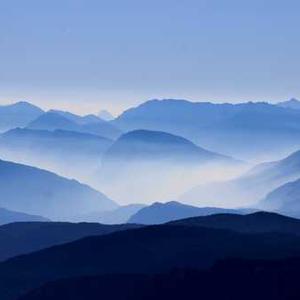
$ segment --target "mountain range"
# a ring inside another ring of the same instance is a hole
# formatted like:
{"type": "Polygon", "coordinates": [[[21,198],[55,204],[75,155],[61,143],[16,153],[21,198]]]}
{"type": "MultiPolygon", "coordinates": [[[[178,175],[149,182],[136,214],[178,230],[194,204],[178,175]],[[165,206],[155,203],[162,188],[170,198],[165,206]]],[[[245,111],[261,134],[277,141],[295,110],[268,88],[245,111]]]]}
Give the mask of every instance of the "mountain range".
{"type": "Polygon", "coordinates": [[[106,138],[110,139],[114,139],[118,137],[121,133],[119,129],[113,125],[95,116],[89,115],[90,116],[81,117],[67,112],[55,111],[51,110],[41,115],[26,126],[26,128],[30,129],[39,130],[46,130],[53,131],[58,129],[78,132],[91,134],[100,136],[106,138]]]}
{"type": "Polygon", "coordinates": [[[264,102],[253,102],[234,104],[225,103],[223,104],[215,104],[208,102],[191,102],[184,100],[165,99],[167,100],[150,100],[134,108],[131,108],[123,113],[112,122],[124,131],[129,131],[140,129],[163,131],[184,137],[201,146],[210,149],[238,158],[245,160],[254,160],[275,159],[287,154],[300,148],[300,124],[300,111],[264,102]]]}
{"type": "Polygon", "coordinates": [[[94,170],[100,166],[101,157],[114,141],[99,136],[78,132],[62,130],[49,131],[45,130],[38,130],[15,128],[0,135],[0,154],[3,159],[9,160],[34,166],[49,170],[59,174],[70,178],[75,177],[80,180],[86,180],[87,176],[92,176],[94,170]]]}

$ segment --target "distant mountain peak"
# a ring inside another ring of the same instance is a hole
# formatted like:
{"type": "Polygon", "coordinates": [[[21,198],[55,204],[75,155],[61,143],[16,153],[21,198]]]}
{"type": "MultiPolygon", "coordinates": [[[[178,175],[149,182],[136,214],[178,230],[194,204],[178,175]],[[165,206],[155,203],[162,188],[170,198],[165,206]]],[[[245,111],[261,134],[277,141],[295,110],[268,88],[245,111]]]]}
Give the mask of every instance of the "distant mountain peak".
{"type": "Polygon", "coordinates": [[[98,114],[98,117],[103,120],[106,121],[110,121],[114,119],[114,117],[109,111],[105,110],[101,110],[98,114]]]}
{"type": "Polygon", "coordinates": [[[179,162],[179,160],[183,162],[201,162],[211,160],[231,160],[231,158],[212,152],[197,146],[190,141],[180,136],[165,132],[151,130],[137,129],[123,134],[111,147],[106,154],[106,158],[114,160],[117,158],[139,160],[165,160],[171,161],[175,159],[179,162]]]}
{"type": "Polygon", "coordinates": [[[287,108],[296,109],[300,109],[300,102],[299,100],[295,98],[293,98],[289,99],[289,100],[277,103],[278,106],[287,108]]]}

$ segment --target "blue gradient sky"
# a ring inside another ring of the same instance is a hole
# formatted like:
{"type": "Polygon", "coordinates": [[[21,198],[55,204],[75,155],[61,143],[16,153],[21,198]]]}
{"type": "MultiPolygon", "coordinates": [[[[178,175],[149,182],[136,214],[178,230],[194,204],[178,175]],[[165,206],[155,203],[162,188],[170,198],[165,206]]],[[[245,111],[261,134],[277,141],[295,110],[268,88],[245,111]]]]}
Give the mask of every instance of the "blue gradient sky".
{"type": "Polygon", "coordinates": [[[260,0],[244,1],[158,0],[147,1],[139,0],[97,0],[42,0],[2,0],[0,6],[0,102],[5,103],[20,99],[27,99],[44,107],[59,107],[83,113],[107,108],[115,113],[150,98],[187,98],[193,100],[229,101],[233,102],[251,100],[271,100],[275,101],[300,96],[300,36],[299,17],[300,5],[299,1],[266,1],[260,0]]]}

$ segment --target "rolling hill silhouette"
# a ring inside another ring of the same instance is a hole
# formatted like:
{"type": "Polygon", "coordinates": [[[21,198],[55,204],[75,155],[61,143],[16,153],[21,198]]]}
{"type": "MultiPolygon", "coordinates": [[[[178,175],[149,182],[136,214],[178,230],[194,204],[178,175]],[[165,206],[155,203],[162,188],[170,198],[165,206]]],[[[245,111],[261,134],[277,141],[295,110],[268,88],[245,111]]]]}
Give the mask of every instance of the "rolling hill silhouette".
{"type": "Polygon", "coordinates": [[[36,288],[47,282],[70,277],[79,277],[112,274],[152,274],[162,272],[166,272],[175,268],[190,268],[203,269],[210,268],[218,260],[232,257],[254,259],[279,259],[299,255],[300,247],[300,237],[294,234],[270,233],[244,233],[221,229],[215,229],[196,226],[160,225],[122,231],[107,235],[90,237],[66,244],[53,247],[19,257],[0,263],[0,295],[3,300],[13,299],[26,292],[36,288]]]}
{"type": "Polygon", "coordinates": [[[139,225],[130,224],[118,225],[105,225],[97,223],[78,223],[56,222],[19,222],[15,223],[11,223],[6,225],[0,226],[0,239],[1,243],[0,256],[0,261],[2,261],[15,256],[32,252],[47,248],[52,246],[66,243],[89,236],[94,236],[107,234],[118,231],[142,227],[139,225]]]}

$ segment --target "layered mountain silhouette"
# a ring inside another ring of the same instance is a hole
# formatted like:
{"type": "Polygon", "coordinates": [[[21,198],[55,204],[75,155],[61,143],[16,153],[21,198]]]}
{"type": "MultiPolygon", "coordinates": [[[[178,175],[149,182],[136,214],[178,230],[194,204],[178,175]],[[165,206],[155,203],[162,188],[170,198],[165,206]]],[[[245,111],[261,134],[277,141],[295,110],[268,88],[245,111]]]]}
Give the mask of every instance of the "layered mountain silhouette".
{"type": "Polygon", "coordinates": [[[26,214],[21,212],[13,211],[4,208],[0,208],[0,225],[16,222],[46,222],[50,221],[50,220],[41,216],[35,215],[26,214]]]}
{"type": "Polygon", "coordinates": [[[84,133],[60,130],[51,131],[43,130],[34,130],[17,128],[4,133],[0,137],[0,144],[2,148],[6,147],[8,149],[23,151],[25,152],[30,150],[34,153],[40,151],[45,153],[45,151],[50,152],[57,153],[61,152],[61,155],[65,154],[70,155],[86,156],[87,158],[90,156],[98,157],[108,149],[112,143],[112,140],[98,136],[84,133]]]}
{"type": "Polygon", "coordinates": [[[112,140],[89,134],[71,131],[61,130],[48,131],[46,130],[37,130],[16,128],[0,135],[0,153],[2,158],[39,167],[53,171],[67,177],[75,177],[84,181],[88,176],[93,174],[93,170],[99,166],[102,154],[111,146],[112,140]]]}
{"type": "Polygon", "coordinates": [[[13,104],[0,106],[0,131],[5,131],[13,128],[26,126],[27,124],[40,116],[45,112],[38,107],[24,101],[21,101],[13,104]]]}
{"type": "Polygon", "coordinates": [[[117,204],[101,193],[87,186],[76,181],[65,178],[44,170],[28,166],[0,160],[0,194],[1,192],[0,206],[12,210],[20,211],[30,214],[35,214],[44,216],[54,220],[59,219],[69,218],[80,213],[88,213],[97,210],[102,211],[116,208],[117,204]]]}
{"type": "Polygon", "coordinates": [[[299,283],[298,279],[300,275],[300,260],[298,256],[293,258],[278,260],[260,260],[228,259],[220,261],[208,270],[185,269],[181,269],[169,272],[152,275],[139,275],[129,274],[98,276],[89,276],[77,278],[63,279],[49,283],[29,293],[21,298],[21,300],[64,300],[68,298],[75,300],[95,300],[102,298],[109,300],[122,299],[127,300],[174,299],[172,300],[191,299],[202,299],[213,300],[217,299],[234,300],[272,299],[277,300],[298,299],[300,295],[299,283]]]}
{"type": "Polygon", "coordinates": [[[167,161],[179,163],[202,163],[215,160],[233,162],[233,159],[220,154],[214,153],[197,146],[186,139],[172,134],[157,131],[141,130],[136,130],[123,135],[110,147],[105,156],[105,161],[113,161],[115,160],[123,162],[134,161],[145,161],[150,160],[163,161],[167,161]]]}
{"type": "Polygon", "coordinates": [[[250,170],[244,174],[230,181],[219,182],[215,182],[205,185],[200,185],[183,194],[179,200],[193,202],[201,204],[212,203],[215,205],[228,204],[233,206],[238,205],[256,205],[257,202],[265,197],[270,192],[280,186],[290,181],[297,180],[300,176],[300,151],[296,151],[284,159],[267,163],[260,164],[250,170]]]}
{"type": "Polygon", "coordinates": [[[112,145],[103,156],[101,173],[103,185],[102,189],[112,196],[113,198],[133,202],[139,202],[141,197],[148,202],[160,201],[165,199],[176,198],[178,195],[178,190],[182,192],[196,183],[198,178],[209,178],[208,174],[214,173],[214,169],[219,169],[215,171],[218,175],[221,167],[231,169],[240,168],[242,163],[232,158],[201,148],[184,138],[169,133],[145,130],[137,130],[124,134],[116,141],[112,145]],[[114,187],[109,183],[112,178],[114,181],[114,187]]]}
{"type": "Polygon", "coordinates": [[[46,130],[53,131],[58,129],[92,134],[111,139],[117,138],[121,133],[119,129],[107,122],[95,116],[87,116],[83,117],[77,116],[68,112],[54,111],[50,111],[43,114],[33,121],[27,125],[28,129],[46,130]]]}
{"type": "Polygon", "coordinates": [[[0,226],[0,239],[1,243],[0,256],[0,261],[2,261],[12,257],[44,249],[52,246],[66,243],[90,236],[96,236],[113,233],[113,232],[135,228],[141,227],[141,226],[132,224],[116,225],[106,225],[95,223],[77,223],[55,222],[18,222],[0,226]]]}
{"type": "Polygon", "coordinates": [[[64,111],[52,109],[47,112],[52,113],[58,114],[63,117],[67,119],[76,123],[81,124],[97,123],[103,121],[103,120],[95,115],[91,114],[82,116],[71,113],[67,111],[64,111]]]}
{"type": "Polygon", "coordinates": [[[136,107],[126,111],[112,122],[125,131],[140,129],[163,131],[184,137],[206,148],[215,150],[225,154],[243,159],[265,159],[268,152],[267,158],[277,158],[300,147],[299,136],[300,138],[300,111],[262,102],[255,103],[251,102],[238,104],[215,104],[207,102],[200,102],[196,103],[183,100],[165,99],[167,100],[150,100],[136,107]]]}
{"type": "Polygon", "coordinates": [[[129,223],[148,224],[160,224],[168,222],[174,220],[182,219],[197,216],[202,216],[215,214],[222,213],[228,213],[232,214],[234,213],[239,214],[248,213],[249,211],[245,210],[241,210],[227,209],[211,207],[197,207],[183,204],[175,201],[164,203],[159,203],[157,202],[149,206],[145,207],[141,209],[132,216],[128,221],[129,223]]]}
{"type": "Polygon", "coordinates": [[[177,225],[160,225],[122,231],[106,235],[89,237],[76,241],[42,250],[0,263],[0,291],[1,299],[6,300],[13,299],[48,282],[70,277],[75,278],[87,276],[95,276],[109,274],[150,274],[169,271],[175,268],[182,268],[203,269],[210,268],[217,260],[235,257],[253,259],[277,259],[295,256],[300,252],[300,237],[294,234],[272,233],[243,233],[230,230],[206,228],[197,226],[177,225]]]}

